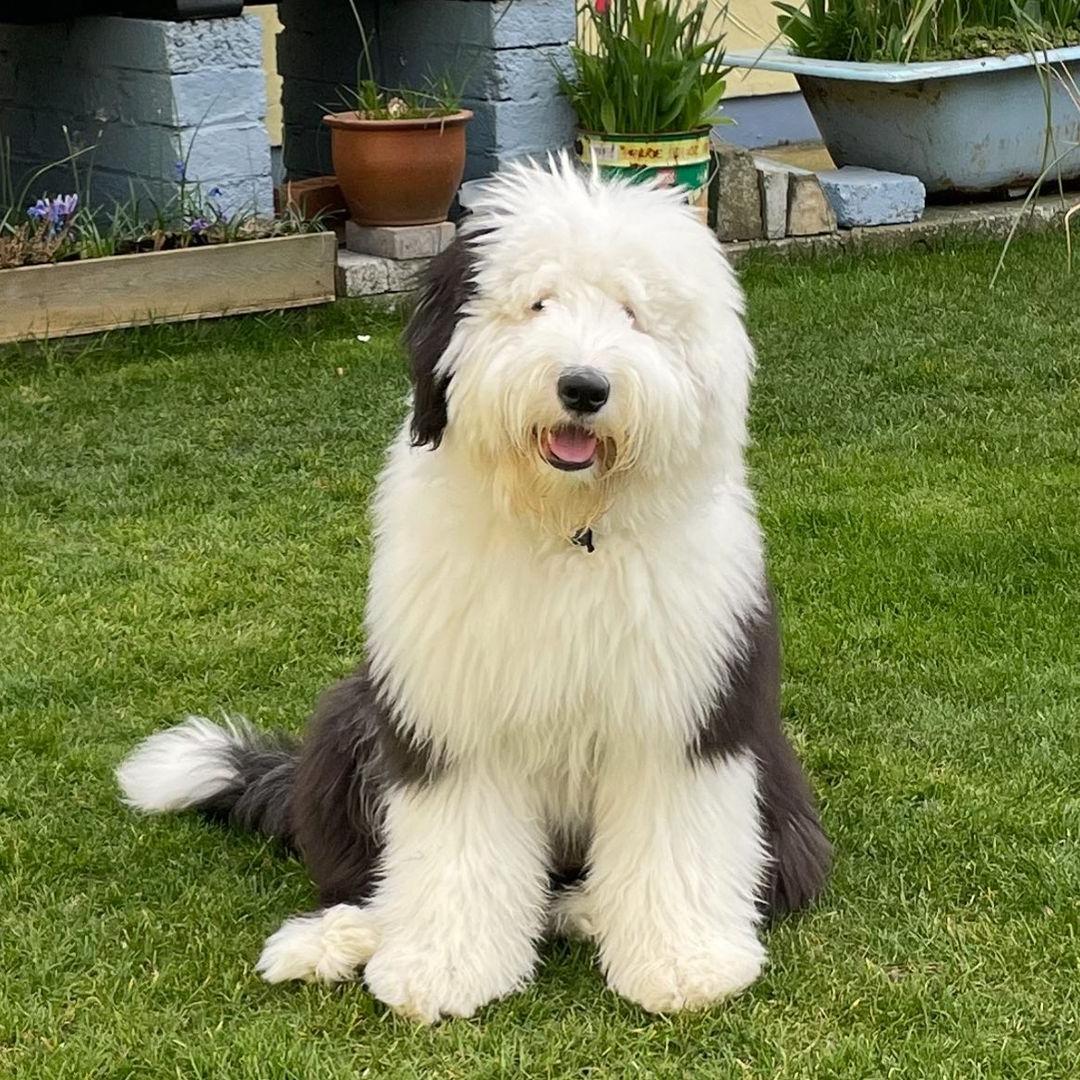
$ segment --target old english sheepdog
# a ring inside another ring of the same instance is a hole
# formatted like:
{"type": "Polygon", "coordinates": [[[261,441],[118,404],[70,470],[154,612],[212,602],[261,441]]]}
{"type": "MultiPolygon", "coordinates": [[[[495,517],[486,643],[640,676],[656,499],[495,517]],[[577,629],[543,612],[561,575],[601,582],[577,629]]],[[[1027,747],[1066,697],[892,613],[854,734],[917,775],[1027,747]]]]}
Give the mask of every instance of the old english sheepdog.
{"type": "Polygon", "coordinates": [[[514,169],[493,183],[451,247],[432,263],[406,334],[413,404],[381,473],[374,505],[375,546],[366,603],[366,663],[322,697],[303,741],[197,717],[145,740],[117,770],[126,802],[146,813],[192,809],[282,839],[302,855],[319,891],[321,910],[288,920],[267,942],[257,968],[267,980],[363,978],[375,998],[420,1022],[465,1015],[527,984],[546,933],[575,933],[593,940],[609,987],[652,1012],[706,1007],[750,985],[763,969],[762,922],[808,903],[823,886],[830,856],[807,781],[780,725],[778,628],[744,456],[753,351],[743,324],[741,291],[714,237],[672,191],[598,181],[563,161],[514,169]]]}

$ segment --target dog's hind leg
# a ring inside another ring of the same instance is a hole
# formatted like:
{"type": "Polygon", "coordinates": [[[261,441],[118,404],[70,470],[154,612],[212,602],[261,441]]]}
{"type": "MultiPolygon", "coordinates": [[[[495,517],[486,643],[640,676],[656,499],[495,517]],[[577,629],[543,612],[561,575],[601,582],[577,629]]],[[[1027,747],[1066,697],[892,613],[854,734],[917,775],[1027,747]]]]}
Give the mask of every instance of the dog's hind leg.
{"type": "Polygon", "coordinates": [[[334,982],[350,980],[371,957],[380,939],[378,923],[367,902],[373,888],[382,845],[383,801],[388,784],[398,777],[387,767],[387,744],[379,739],[386,724],[366,669],[362,668],[324,693],[314,714],[296,770],[290,806],[294,840],[316,884],[323,909],[287,920],[266,942],[256,968],[269,983],[291,980],[334,982]]]}
{"type": "Polygon", "coordinates": [[[378,945],[379,935],[376,919],[368,908],[351,904],[338,904],[318,912],[289,919],[267,941],[255,969],[270,983],[297,980],[332,983],[351,979],[370,958],[378,945]]]}

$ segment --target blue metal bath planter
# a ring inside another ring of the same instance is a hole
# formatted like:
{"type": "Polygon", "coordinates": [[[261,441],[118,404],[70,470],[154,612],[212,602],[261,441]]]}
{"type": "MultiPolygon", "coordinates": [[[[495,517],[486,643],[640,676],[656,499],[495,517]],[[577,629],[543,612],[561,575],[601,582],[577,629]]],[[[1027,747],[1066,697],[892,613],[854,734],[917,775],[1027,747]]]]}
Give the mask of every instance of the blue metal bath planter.
{"type": "Polygon", "coordinates": [[[733,67],[786,72],[795,76],[836,165],[857,165],[919,176],[929,192],[975,192],[1027,186],[1059,155],[1065,155],[1057,168],[1062,179],[1080,178],[1080,45],[1029,55],[904,64],[818,60],[794,55],[782,49],[726,54],[725,62],[733,67]],[[1051,106],[1048,140],[1046,90],[1051,106]]]}

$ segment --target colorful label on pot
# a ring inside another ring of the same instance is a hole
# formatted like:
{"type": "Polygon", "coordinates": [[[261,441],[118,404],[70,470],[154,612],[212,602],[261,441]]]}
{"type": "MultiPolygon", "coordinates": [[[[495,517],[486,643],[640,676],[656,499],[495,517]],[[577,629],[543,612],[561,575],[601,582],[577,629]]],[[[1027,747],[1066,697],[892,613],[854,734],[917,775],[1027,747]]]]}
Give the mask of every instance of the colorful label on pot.
{"type": "Polygon", "coordinates": [[[670,141],[651,140],[647,141],[634,141],[614,139],[603,139],[588,135],[582,135],[582,157],[585,162],[618,167],[633,167],[638,166],[665,167],[708,162],[710,150],[708,135],[688,137],[670,141]]]}
{"type": "Polygon", "coordinates": [[[705,205],[710,157],[709,133],[695,135],[616,137],[580,133],[578,148],[580,156],[585,164],[597,167],[602,175],[614,178],[621,177],[641,182],[650,181],[662,187],[681,186],[687,190],[687,201],[693,205],[705,205]]]}

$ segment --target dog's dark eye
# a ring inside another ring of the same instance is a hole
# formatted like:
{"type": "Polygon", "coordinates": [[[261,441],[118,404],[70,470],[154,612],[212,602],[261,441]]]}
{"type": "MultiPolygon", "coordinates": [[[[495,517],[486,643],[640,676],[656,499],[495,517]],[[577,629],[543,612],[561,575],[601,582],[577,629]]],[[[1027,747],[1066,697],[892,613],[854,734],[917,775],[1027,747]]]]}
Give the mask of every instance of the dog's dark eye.
{"type": "Polygon", "coordinates": [[[623,309],[626,314],[632,322],[636,323],[637,319],[634,310],[628,305],[624,304],[623,309]]]}
{"type": "Polygon", "coordinates": [[[535,312],[539,312],[545,309],[546,300],[541,299],[537,299],[531,306],[531,310],[535,312]]]}

